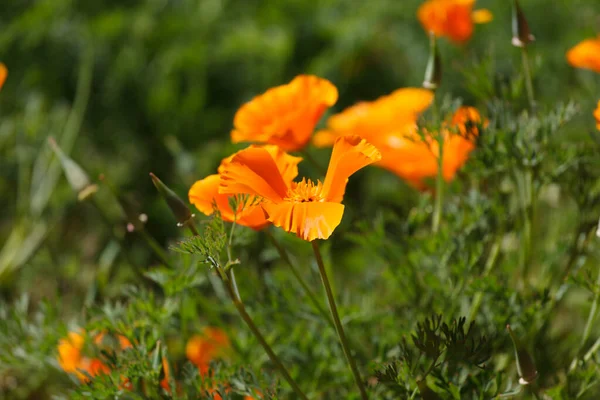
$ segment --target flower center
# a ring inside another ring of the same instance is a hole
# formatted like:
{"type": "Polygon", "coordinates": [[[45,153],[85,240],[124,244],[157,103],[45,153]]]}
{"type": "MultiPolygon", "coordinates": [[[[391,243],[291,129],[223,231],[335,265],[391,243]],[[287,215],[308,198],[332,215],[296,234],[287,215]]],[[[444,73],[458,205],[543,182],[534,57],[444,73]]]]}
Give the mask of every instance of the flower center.
{"type": "Polygon", "coordinates": [[[291,187],[288,192],[285,200],[293,202],[321,202],[324,200],[321,193],[322,191],[322,184],[318,179],[316,184],[309,180],[303,178],[301,182],[293,182],[291,187]]]}

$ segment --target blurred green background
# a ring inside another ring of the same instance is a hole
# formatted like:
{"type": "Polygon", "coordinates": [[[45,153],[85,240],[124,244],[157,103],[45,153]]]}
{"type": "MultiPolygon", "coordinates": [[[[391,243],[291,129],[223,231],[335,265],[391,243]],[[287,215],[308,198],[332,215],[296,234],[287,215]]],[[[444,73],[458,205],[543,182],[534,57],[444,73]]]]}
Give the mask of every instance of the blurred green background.
{"type": "MultiPolygon", "coordinates": [[[[330,79],[339,89],[340,99],[333,112],[362,99],[373,99],[403,86],[420,86],[427,58],[428,40],[415,16],[420,1],[376,0],[291,0],[269,1],[245,0],[40,0],[4,0],[0,17],[0,58],[9,68],[9,77],[0,95],[0,208],[0,294],[8,300],[19,293],[30,293],[34,299],[77,293],[77,287],[64,287],[79,283],[83,293],[98,271],[116,258],[109,225],[92,205],[77,202],[46,142],[50,135],[96,180],[101,173],[127,202],[131,219],[142,213],[148,214],[147,231],[163,245],[180,234],[170,213],[157,195],[147,173],[153,172],[185,198],[192,182],[214,172],[221,158],[240,147],[228,143],[235,109],[250,98],[301,73],[311,73],[330,79]]],[[[531,49],[536,91],[541,104],[576,99],[584,112],[570,128],[572,136],[591,130],[590,113],[600,89],[599,79],[590,72],[575,70],[566,64],[565,51],[583,39],[595,35],[600,23],[600,2],[588,0],[528,0],[521,3],[537,40],[531,49]]],[[[468,88],[468,66],[484,59],[493,60],[496,80],[519,69],[520,53],[510,45],[510,2],[506,0],[480,0],[475,8],[489,8],[495,16],[490,24],[478,26],[470,43],[460,47],[443,40],[441,47],[444,65],[442,91],[471,104],[473,97],[468,88]]],[[[392,196],[409,204],[415,193],[396,178],[378,170],[368,170],[351,186],[353,203],[366,203],[366,198],[392,196]],[[368,191],[362,190],[370,173],[382,176],[368,191]]],[[[157,261],[139,237],[125,233],[125,222],[113,205],[107,184],[99,184],[98,203],[121,224],[116,235],[124,235],[137,265],[148,265],[157,261]]],[[[325,162],[328,153],[314,152],[325,162]]]]}

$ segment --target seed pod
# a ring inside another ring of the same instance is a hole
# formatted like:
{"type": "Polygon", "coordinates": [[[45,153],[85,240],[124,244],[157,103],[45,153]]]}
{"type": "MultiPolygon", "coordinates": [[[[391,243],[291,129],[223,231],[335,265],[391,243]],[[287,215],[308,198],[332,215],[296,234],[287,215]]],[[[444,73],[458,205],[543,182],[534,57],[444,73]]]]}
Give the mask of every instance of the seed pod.
{"type": "Polygon", "coordinates": [[[154,185],[169,207],[176,218],[178,222],[178,226],[183,226],[187,224],[193,216],[189,208],[178,195],[163,183],[157,176],[152,173],[150,173],[152,180],[154,185]]]}
{"type": "Polygon", "coordinates": [[[422,84],[424,88],[434,90],[438,88],[441,82],[442,74],[442,69],[441,58],[437,46],[437,40],[435,35],[432,31],[430,34],[430,50],[428,62],[426,67],[425,76],[424,80],[422,84]]]}
{"type": "Polygon", "coordinates": [[[519,383],[523,385],[528,385],[536,380],[538,373],[536,367],[532,358],[526,349],[515,335],[508,324],[506,328],[512,340],[514,348],[517,365],[517,370],[520,377],[519,383]]]}
{"type": "Polygon", "coordinates": [[[512,17],[512,35],[513,33],[512,42],[513,46],[520,47],[525,47],[529,43],[535,40],[535,37],[531,33],[529,29],[528,23],[522,10],[519,5],[518,0],[513,0],[512,17]]]}

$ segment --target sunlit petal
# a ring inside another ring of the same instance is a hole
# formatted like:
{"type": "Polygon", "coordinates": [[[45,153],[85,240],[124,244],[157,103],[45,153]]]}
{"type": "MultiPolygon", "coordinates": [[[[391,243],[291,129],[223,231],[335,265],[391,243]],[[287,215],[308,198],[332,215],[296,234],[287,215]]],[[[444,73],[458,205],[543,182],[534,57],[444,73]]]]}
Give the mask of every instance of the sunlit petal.
{"type": "Polygon", "coordinates": [[[285,202],[276,204],[267,202],[262,205],[269,219],[275,226],[283,228],[285,231],[296,234],[300,238],[304,240],[311,241],[317,239],[327,239],[332,234],[334,230],[340,223],[343,215],[344,205],[332,202],[285,202]]]}
{"type": "Polygon", "coordinates": [[[381,154],[374,146],[358,136],[344,136],[337,139],[334,146],[326,176],[323,185],[322,197],[327,201],[336,202],[341,202],[344,194],[347,181],[350,176],[358,170],[381,159],[381,154]]]}

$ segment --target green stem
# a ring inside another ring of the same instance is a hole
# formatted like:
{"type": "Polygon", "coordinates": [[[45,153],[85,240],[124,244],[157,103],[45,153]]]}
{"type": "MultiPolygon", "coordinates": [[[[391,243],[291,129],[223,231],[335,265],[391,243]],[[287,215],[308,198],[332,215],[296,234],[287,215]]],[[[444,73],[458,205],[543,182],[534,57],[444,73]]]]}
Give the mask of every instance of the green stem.
{"type": "Polygon", "coordinates": [[[441,133],[439,134],[438,143],[439,148],[438,157],[438,168],[436,180],[436,191],[435,196],[436,196],[434,209],[432,223],[432,229],[433,233],[437,233],[439,229],[440,224],[442,215],[442,209],[444,190],[444,185],[445,183],[443,175],[443,155],[444,139],[441,133]]]}
{"type": "Polygon", "coordinates": [[[166,254],[163,249],[153,237],[147,233],[143,227],[137,231],[146,243],[154,252],[158,258],[160,258],[164,265],[170,269],[174,269],[174,268],[166,254]]]}
{"type": "Polygon", "coordinates": [[[334,328],[336,328],[331,316],[323,306],[301,275],[297,268],[291,261],[287,252],[277,241],[270,231],[265,230],[267,236],[273,245],[277,250],[282,260],[287,263],[296,279],[315,308],[329,323],[334,328]]]}
{"type": "Polygon", "coordinates": [[[526,46],[521,47],[522,53],[522,61],[525,78],[525,82],[528,99],[529,104],[532,112],[536,110],[536,106],[533,89],[532,78],[526,46]]]}
{"type": "Polygon", "coordinates": [[[307,400],[306,396],[298,386],[285,367],[265,339],[251,317],[247,312],[244,305],[239,297],[239,295],[234,287],[235,278],[232,270],[230,270],[229,275],[230,279],[228,281],[224,282],[230,297],[243,320],[262,346],[272,362],[279,370],[285,379],[290,385],[296,394],[302,399],[307,400]]]}
{"type": "MultiPolygon", "coordinates": [[[[499,253],[501,240],[500,236],[493,244],[490,250],[490,252],[484,268],[484,271],[481,278],[487,277],[493,268],[496,263],[499,253]]],[[[469,321],[473,321],[475,318],[480,308],[483,296],[483,291],[479,291],[475,294],[474,298],[469,315],[469,321]]]]}
{"type": "Polygon", "coordinates": [[[522,260],[522,277],[524,283],[528,278],[531,261],[532,249],[532,240],[534,220],[534,204],[535,200],[533,182],[533,173],[529,168],[524,174],[523,213],[524,211],[523,220],[524,220],[523,235],[524,242],[522,260]]]}
{"type": "Polygon", "coordinates": [[[318,245],[316,241],[312,241],[311,243],[318,266],[322,281],[325,290],[336,329],[344,354],[354,376],[354,379],[361,394],[361,398],[364,400],[368,399],[368,396],[358,369],[350,351],[348,343],[337,309],[336,303],[326,271],[318,245]]]}
{"type": "Polygon", "coordinates": [[[575,369],[580,358],[584,350],[584,347],[591,333],[592,327],[597,313],[600,300],[600,270],[599,270],[595,288],[596,292],[594,298],[584,329],[579,349],[569,368],[569,372],[571,372],[575,369]]]}

